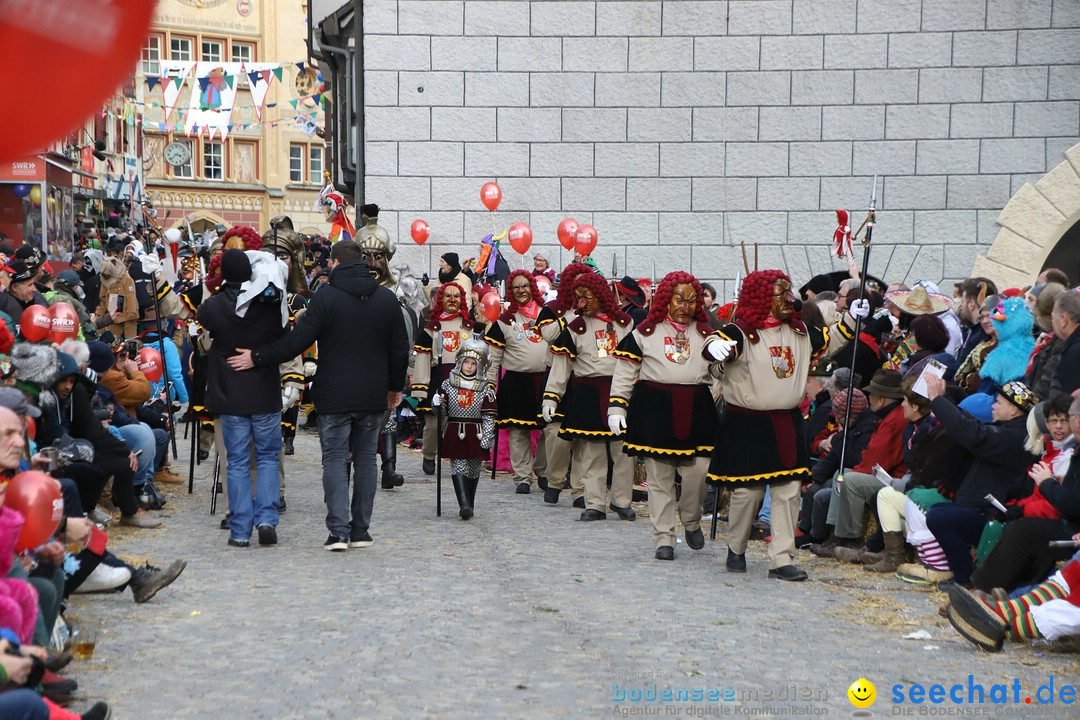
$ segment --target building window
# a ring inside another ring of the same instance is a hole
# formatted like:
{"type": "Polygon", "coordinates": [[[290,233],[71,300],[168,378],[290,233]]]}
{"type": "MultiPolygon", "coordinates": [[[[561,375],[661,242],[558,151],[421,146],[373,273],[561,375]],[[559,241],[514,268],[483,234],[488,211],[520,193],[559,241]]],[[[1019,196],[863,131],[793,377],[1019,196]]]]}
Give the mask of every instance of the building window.
{"type": "Polygon", "coordinates": [[[201,49],[200,60],[204,62],[222,62],[224,53],[224,43],[220,40],[203,39],[201,43],[201,49]]]}
{"type": "Polygon", "coordinates": [[[193,59],[192,54],[192,39],[187,37],[177,37],[175,36],[170,39],[170,59],[174,61],[190,61],[193,59]]]}
{"type": "Polygon", "coordinates": [[[213,141],[208,141],[203,143],[203,177],[208,180],[224,180],[224,149],[221,142],[213,141]]]}
{"type": "Polygon", "coordinates": [[[304,145],[296,144],[291,144],[290,149],[289,161],[290,169],[290,182],[299,183],[304,182],[304,145]]]}
{"type": "Polygon", "coordinates": [[[309,182],[313,184],[320,184],[322,181],[323,167],[323,156],[324,148],[320,146],[309,146],[309,182]]]}
{"type": "Polygon", "coordinates": [[[249,43],[231,42],[231,62],[252,63],[255,59],[254,45],[249,43]]]}
{"type": "Polygon", "coordinates": [[[162,57],[162,36],[150,35],[147,39],[142,51],[142,67],[144,75],[155,76],[160,74],[160,61],[162,57]]]}
{"type": "Polygon", "coordinates": [[[171,173],[173,177],[183,179],[190,179],[194,178],[194,148],[192,140],[180,140],[180,142],[188,146],[190,152],[188,161],[182,165],[176,166],[170,166],[171,173]]]}

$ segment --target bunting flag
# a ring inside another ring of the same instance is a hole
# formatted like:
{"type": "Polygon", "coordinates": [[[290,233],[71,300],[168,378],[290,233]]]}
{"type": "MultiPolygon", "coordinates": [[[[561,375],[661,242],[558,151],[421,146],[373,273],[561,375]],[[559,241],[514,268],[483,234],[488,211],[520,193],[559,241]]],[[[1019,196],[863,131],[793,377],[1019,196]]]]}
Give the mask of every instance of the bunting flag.
{"type": "Polygon", "coordinates": [[[186,61],[164,61],[161,65],[162,69],[163,97],[165,120],[169,119],[180,95],[183,84],[194,68],[195,63],[186,61]]]}
{"type": "Polygon", "coordinates": [[[281,83],[283,76],[283,68],[279,67],[275,67],[272,71],[277,80],[281,83]]]}
{"type": "Polygon", "coordinates": [[[158,76],[151,76],[147,75],[146,79],[149,91],[153,91],[154,88],[160,79],[158,76]]]}
{"type": "Polygon", "coordinates": [[[198,92],[191,91],[187,118],[185,126],[189,135],[191,128],[200,128],[199,135],[204,128],[212,139],[217,132],[221,134],[221,140],[227,139],[236,93],[234,85],[227,82],[226,76],[242,73],[242,63],[199,62],[194,69],[194,74],[198,81],[198,92]]]}
{"type": "Polygon", "coordinates": [[[266,96],[274,75],[273,70],[275,65],[267,63],[253,63],[247,65],[250,92],[256,114],[261,121],[266,96]]]}

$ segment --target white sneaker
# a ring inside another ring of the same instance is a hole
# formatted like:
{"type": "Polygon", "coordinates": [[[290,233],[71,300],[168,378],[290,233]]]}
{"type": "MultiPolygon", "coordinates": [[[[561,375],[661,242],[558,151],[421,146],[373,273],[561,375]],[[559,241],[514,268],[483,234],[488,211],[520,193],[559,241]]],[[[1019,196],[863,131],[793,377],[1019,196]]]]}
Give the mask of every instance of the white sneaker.
{"type": "Polygon", "coordinates": [[[114,567],[101,562],[81,585],[73,591],[77,593],[89,593],[113,591],[127,583],[131,578],[131,571],[125,567],[114,567]]]}

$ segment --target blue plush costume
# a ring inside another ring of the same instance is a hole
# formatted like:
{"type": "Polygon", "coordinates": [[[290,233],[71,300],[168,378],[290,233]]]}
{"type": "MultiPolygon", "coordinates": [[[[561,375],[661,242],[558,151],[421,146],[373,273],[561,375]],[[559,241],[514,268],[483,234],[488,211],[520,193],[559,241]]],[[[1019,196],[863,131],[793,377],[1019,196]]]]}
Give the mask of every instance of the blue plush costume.
{"type": "Polygon", "coordinates": [[[1034,318],[1024,299],[1020,297],[1007,298],[996,308],[991,317],[991,321],[997,334],[998,346],[988,354],[980,370],[981,383],[980,392],[992,395],[1008,382],[1024,377],[1035,342],[1032,332],[1034,318]]]}

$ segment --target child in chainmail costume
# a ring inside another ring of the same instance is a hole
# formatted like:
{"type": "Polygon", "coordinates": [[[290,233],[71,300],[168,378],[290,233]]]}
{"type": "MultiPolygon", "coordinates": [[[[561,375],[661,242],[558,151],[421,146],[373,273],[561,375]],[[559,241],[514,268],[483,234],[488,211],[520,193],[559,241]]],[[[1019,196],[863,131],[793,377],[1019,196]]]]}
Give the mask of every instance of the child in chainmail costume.
{"type": "Polygon", "coordinates": [[[464,521],[472,518],[475,496],[483,461],[493,444],[495,433],[495,389],[486,377],[488,362],[488,347],[477,339],[470,339],[464,343],[458,353],[455,366],[432,403],[443,407],[444,427],[442,439],[442,456],[451,460],[452,479],[460,510],[459,515],[464,521]]]}

